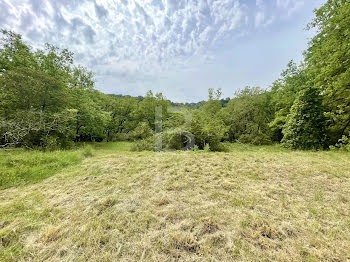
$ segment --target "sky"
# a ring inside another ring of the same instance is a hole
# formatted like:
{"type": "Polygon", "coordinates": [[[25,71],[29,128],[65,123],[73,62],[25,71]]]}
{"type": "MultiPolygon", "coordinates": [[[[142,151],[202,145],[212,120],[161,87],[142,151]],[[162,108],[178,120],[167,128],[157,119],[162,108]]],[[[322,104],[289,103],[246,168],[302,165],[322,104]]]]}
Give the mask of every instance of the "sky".
{"type": "Polygon", "coordinates": [[[107,94],[145,95],[147,91],[160,92],[173,101],[180,102],[193,102],[207,99],[208,88],[222,88],[223,97],[233,97],[236,91],[247,86],[259,86],[267,89],[278,76],[292,58],[297,62],[302,61],[302,52],[307,48],[307,44],[314,33],[305,30],[306,25],[314,18],[313,10],[321,6],[326,0],[100,0],[0,0],[0,28],[9,29],[21,34],[26,42],[36,48],[42,48],[45,42],[74,51],[75,61],[94,72],[97,89],[107,94]]]}

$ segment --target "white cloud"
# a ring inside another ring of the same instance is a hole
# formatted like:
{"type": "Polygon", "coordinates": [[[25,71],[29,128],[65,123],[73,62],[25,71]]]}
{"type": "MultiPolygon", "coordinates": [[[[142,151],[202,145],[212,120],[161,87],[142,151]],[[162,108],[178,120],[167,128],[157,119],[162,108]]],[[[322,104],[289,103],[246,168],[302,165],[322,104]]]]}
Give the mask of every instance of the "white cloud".
{"type": "Polygon", "coordinates": [[[256,0],[256,6],[260,8],[264,8],[265,7],[264,2],[263,0],[256,0]]]}
{"type": "MultiPolygon", "coordinates": [[[[9,26],[30,39],[35,37],[37,41],[47,41],[67,47],[77,53],[78,57],[83,57],[83,62],[90,66],[94,66],[98,63],[105,64],[112,55],[114,63],[125,64],[138,64],[136,68],[146,71],[155,70],[158,64],[176,63],[176,60],[190,57],[210,48],[223,39],[240,33],[240,26],[245,22],[245,16],[242,6],[238,0],[206,1],[188,0],[133,0],[127,1],[123,0],[75,1],[64,0],[60,1],[16,0],[9,2],[9,0],[1,0],[9,4],[10,14],[7,21],[9,26]],[[19,22],[29,17],[32,21],[19,22]]],[[[130,70],[132,74],[135,70],[130,70]]],[[[126,70],[130,67],[126,66],[126,70]]]]}
{"type": "Polygon", "coordinates": [[[303,0],[276,0],[276,6],[279,8],[285,9],[287,11],[287,15],[290,16],[299,9],[305,4],[303,0]]]}
{"type": "Polygon", "coordinates": [[[265,15],[264,12],[260,11],[256,13],[255,20],[255,27],[258,27],[262,25],[265,19],[265,15]]]}
{"type": "Polygon", "coordinates": [[[281,16],[290,15],[302,6],[303,0],[273,0],[277,2],[256,0],[255,5],[246,3],[242,0],[81,0],[77,1],[67,0],[0,0],[0,8],[1,12],[0,21],[1,27],[14,30],[19,33],[23,34],[25,39],[35,46],[39,43],[49,42],[62,47],[68,48],[74,52],[79,62],[87,66],[96,73],[98,79],[104,78],[108,79],[119,78],[115,83],[124,82],[127,86],[130,81],[149,79],[152,75],[157,76],[161,72],[184,70],[212,61],[213,57],[212,51],[227,40],[235,39],[246,34],[254,28],[258,30],[271,24],[281,16]]]}
{"type": "Polygon", "coordinates": [[[272,16],[268,18],[265,17],[265,13],[262,11],[258,11],[255,16],[255,27],[257,28],[262,27],[266,27],[273,23],[275,21],[275,17],[273,16],[272,16]]]}

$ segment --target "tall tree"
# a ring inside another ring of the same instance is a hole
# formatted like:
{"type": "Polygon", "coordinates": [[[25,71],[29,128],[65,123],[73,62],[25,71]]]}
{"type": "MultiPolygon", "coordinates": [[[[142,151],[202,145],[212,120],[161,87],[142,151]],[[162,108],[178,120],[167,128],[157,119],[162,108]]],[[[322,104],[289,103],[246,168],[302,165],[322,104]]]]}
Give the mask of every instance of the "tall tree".
{"type": "Polygon", "coordinates": [[[45,112],[58,112],[68,104],[67,93],[67,88],[54,78],[45,73],[28,68],[18,67],[12,70],[6,71],[0,78],[0,104],[1,114],[6,118],[11,117],[11,114],[20,111],[27,111],[31,110],[45,112]]]}
{"type": "Polygon", "coordinates": [[[133,97],[128,96],[124,97],[117,97],[111,96],[113,97],[109,97],[107,104],[107,109],[110,113],[110,120],[107,126],[107,141],[109,141],[118,134],[122,134],[122,133],[126,134],[136,127],[136,124],[132,117],[132,113],[137,109],[138,99],[133,97]]]}
{"type": "Polygon", "coordinates": [[[280,78],[273,83],[271,89],[271,105],[274,111],[274,116],[273,121],[269,123],[272,133],[272,139],[277,142],[280,142],[283,137],[282,130],[286,122],[287,117],[294,102],[298,94],[305,86],[308,80],[308,79],[304,63],[298,66],[292,59],[288,64],[286,69],[282,71],[280,78]]]}
{"type": "Polygon", "coordinates": [[[170,106],[170,102],[161,94],[163,93],[157,93],[155,96],[152,91],[148,91],[144,99],[138,104],[138,108],[133,112],[133,117],[139,122],[147,122],[152,129],[153,130],[155,130],[155,128],[156,108],[159,107],[161,108],[162,116],[163,119],[166,119],[168,116],[168,107],[170,106]]]}
{"type": "Polygon", "coordinates": [[[350,1],[346,0],[329,0],[323,6],[315,11],[316,15],[315,19],[309,24],[309,29],[317,29],[317,35],[310,41],[308,49],[305,54],[308,70],[315,87],[319,88],[324,96],[324,102],[326,109],[327,122],[331,135],[332,143],[334,143],[344,135],[349,133],[350,129],[350,25],[350,1]]]}
{"type": "Polygon", "coordinates": [[[0,40],[0,73],[8,71],[16,67],[29,67],[35,69],[39,66],[35,57],[30,47],[31,46],[26,45],[22,39],[21,35],[15,33],[11,31],[4,30],[0,30],[2,36],[0,40]]]}
{"type": "Polygon", "coordinates": [[[214,91],[213,89],[208,89],[209,96],[209,100],[199,109],[193,111],[193,116],[191,124],[190,131],[194,136],[195,140],[195,144],[201,148],[203,148],[207,145],[209,145],[211,150],[218,150],[220,146],[220,143],[224,137],[227,131],[227,127],[225,125],[223,120],[219,116],[220,111],[222,107],[220,99],[221,94],[221,90],[214,91]]]}
{"type": "Polygon", "coordinates": [[[317,89],[313,87],[303,88],[298,95],[291,108],[290,114],[288,115],[286,124],[283,130],[284,138],[283,136],[282,142],[286,147],[294,149],[310,150],[315,149],[321,149],[325,148],[326,138],[326,129],[324,113],[322,105],[322,99],[317,89]]]}
{"type": "Polygon", "coordinates": [[[228,138],[231,141],[239,140],[244,143],[267,144],[271,142],[270,135],[270,129],[267,124],[273,119],[273,111],[270,105],[270,93],[258,87],[247,87],[236,93],[236,97],[230,100],[226,108],[224,108],[220,114],[225,123],[229,127],[228,138]]]}

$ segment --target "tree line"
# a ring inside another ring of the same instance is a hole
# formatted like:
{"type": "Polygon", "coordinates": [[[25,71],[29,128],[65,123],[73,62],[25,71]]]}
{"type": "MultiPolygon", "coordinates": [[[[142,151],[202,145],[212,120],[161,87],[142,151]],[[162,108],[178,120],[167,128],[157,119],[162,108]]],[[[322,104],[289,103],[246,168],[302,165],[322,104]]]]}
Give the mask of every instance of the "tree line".
{"type": "Polygon", "coordinates": [[[233,98],[221,99],[221,90],[209,89],[208,100],[197,103],[180,104],[169,101],[161,93],[153,94],[151,90],[143,97],[136,97],[104,94],[95,89],[93,73],[83,67],[74,64],[73,53],[66,49],[60,49],[47,43],[44,49],[35,50],[23,41],[22,36],[11,31],[2,30],[0,49],[0,147],[45,148],[49,149],[70,148],[77,142],[92,141],[136,141],[134,150],[154,150],[155,141],[161,141],[161,149],[209,149],[215,151],[225,150],[225,142],[237,142],[259,145],[279,143],[293,149],[320,150],[332,147],[349,149],[350,121],[350,6],[349,0],[330,0],[315,12],[315,17],[307,28],[316,30],[316,34],[309,43],[308,49],[304,53],[304,60],[299,65],[291,61],[278,79],[267,89],[256,87],[247,87],[235,93],[233,98]]]}

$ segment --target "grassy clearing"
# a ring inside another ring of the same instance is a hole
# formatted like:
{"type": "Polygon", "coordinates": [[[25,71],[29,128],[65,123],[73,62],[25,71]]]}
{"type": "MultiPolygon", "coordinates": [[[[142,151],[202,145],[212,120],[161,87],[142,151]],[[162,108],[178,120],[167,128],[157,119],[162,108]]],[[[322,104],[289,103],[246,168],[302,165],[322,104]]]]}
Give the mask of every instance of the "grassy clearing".
{"type": "Polygon", "coordinates": [[[80,145],[85,146],[92,146],[95,150],[102,151],[131,151],[131,150],[133,143],[131,142],[102,142],[100,143],[83,143],[80,145]]]}
{"type": "Polygon", "coordinates": [[[178,152],[158,153],[144,152],[140,153],[98,149],[95,155],[41,182],[19,188],[11,188],[0,191],[0,261],[197,261],[346,261],[350,259],[350,157],[349,153],[327,152],[290,152],[273,148],[252,148],[248,150],[236,147],[231,153],[206,153],[178,152]]]}
{"type": "Polygon", "coordinates": [[[92,143],[80,144],[77,150],[45,152],[39,151],[31,151],[19,149],[15,150],[0,150],[0,189],[10,188],[8,187],[25,185],[39,182],[55,174],[64,168],[75,165],[86,157],[90,157],[97,151],[105,152],[106,151],[129,151],[132,144],[125,142],[119,142],[117,143],[92,143]]]}
{"type": "Polygon", "coordinates": [[[67,151],[44,152],[36,151],[12,150],[0,150],[0,164],[1,168],[0,173],[0,189],[16,186],[39,182],[63,169],[64,168],[75,164],[82,160],[86,156],[92,154],[88,148],[83,150],[67,151]]]}

